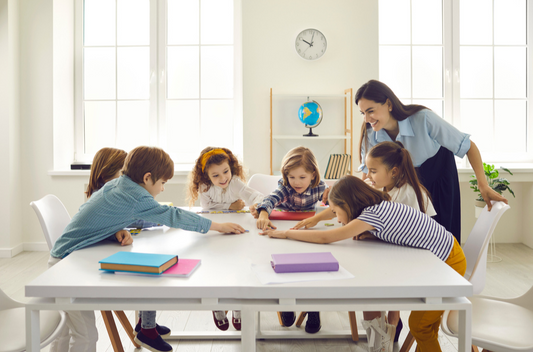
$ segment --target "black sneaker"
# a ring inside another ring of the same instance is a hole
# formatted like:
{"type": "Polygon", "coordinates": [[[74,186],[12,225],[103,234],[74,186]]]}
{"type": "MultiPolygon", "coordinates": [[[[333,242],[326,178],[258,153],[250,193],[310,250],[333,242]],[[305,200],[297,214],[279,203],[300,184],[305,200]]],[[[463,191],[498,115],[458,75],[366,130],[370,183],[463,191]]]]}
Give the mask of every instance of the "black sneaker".
{"type": "Polygon", "coordinates": [[[295,312],[278,312],[278,316],[280,321],[280,323],[282,326],[289,327],[293,325],[296,319],[296,317],[295,312]]]}
{"type": "Polygon", "coordinates": [[[307,320],[305,328],[305,331],[312,334],[317,333],[321,328],[320,313],[318,312],[308,312],[307,315],[307,320]]]}
{"type": "Polygon", "coordinates": [[[151,339],[146,336],[140,331],[135,337],[134,341],[141,346],[151,351],[156,352],[171,352],[174,348],[166,342],[159,336],[155,339],[151,339]]]}
{"type": "MultiPolygon", "coordinates": [[[[161,337],[164,338],[170,336],[171,331],[168,327],[164,326],[159,326],[161,325],[156,324],[156,330],[161,337]]],[[[139,322],[135,327],[134,331],[134,335],[137,335],[141,330],[141,325],[139,322]]]]}

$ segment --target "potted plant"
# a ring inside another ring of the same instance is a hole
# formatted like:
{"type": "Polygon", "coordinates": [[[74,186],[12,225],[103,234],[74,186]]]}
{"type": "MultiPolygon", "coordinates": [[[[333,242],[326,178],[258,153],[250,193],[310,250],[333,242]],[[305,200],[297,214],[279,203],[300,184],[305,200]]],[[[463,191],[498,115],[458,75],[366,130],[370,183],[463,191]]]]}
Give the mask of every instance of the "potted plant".
{"type": "MultiPolygon", "coordinates": [[[[500,177],[500,172],[496,170],[494,165],[483,163],[484,172],[489,186],[495,191],[501,195],[503,191],[507,190],[515,197],[513,190],[509,187],[510,183],[507,179],[500,177]]],[[[477,193],[476,203],[475,205],[481,209],[479,210],[476,209],[476,214],[480,213],[480,210],[484,208],[485,204],[486,204],[481,195],[481,193],[478,187],[478,181],[475,175],[473,175],[471,180],[469,181],[471,190],[472,188],[476,194],[477,193]]],[[[513,174],[510,170],[506,168],[500,167],[501,170],[513,175],[513,174]]]]}

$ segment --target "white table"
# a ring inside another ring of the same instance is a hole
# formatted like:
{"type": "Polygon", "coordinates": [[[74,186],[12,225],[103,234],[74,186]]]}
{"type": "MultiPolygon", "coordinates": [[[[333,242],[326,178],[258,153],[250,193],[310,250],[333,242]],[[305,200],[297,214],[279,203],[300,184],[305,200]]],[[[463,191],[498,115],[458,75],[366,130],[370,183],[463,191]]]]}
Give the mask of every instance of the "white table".
{"type": "MultiPolygon", "coordinates": [[[[184,332],[180,338],[241,338],[242,351],[255,351],[256,338],[294,338],[294,331],[282,332],[265,332],[255,329],[258,311],[321,311],[436,310],[459,309],[460,325],[459,351],[469,351],[471,340],[471,304],[465,297],[472,296],[472,285],[429,251],[376,242],[347,240],[326,245],[274,239],[259,235],[251,214],[204,214],[216,222],[237,222],[250,232],[239,235],[222,235],[213,231],[203,234],[175,229],[144,231],[135,238],[132,246],[122,247],[111,241],[76,251],[24,287],[27,297],[33,297],[27,305],[27,339],[28,351],[39,351],[39,310],[241,310],[242,328],[241,333],[229,331],[213,334],[184,332]],[[262,285],[252,271],[251,265],[270,263],[271,253],[318,252],[331,251],[342,266],[355,275],[355,279],[303,282],[288,284],[262,285]],[[139,252],[176,254],[180,257],[202,259],[201,265],[188,279],[106,274],[99,271],[98,261],[120,250],[139,252]]],[[[339,334],[324,329],[315,335],[300,333],[301,338],[330,338],[339,334]]],[[[277,220],[276,225],[281,229],[290,228],[295,222],[277,220]]],[[[322,222],[318,227],[325,228],[322,222]]]]}

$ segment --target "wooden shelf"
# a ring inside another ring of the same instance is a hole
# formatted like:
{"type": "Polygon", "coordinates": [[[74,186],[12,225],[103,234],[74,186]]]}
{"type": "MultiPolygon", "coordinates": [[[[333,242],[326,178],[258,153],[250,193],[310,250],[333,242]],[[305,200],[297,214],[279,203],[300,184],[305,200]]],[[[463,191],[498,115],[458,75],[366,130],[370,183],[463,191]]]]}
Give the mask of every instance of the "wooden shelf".
{"type": "Polygon", "coordinates": [[[272,139],[286,139],[295,140],[300,139],[305,140],[309,139],[310,140],[316,140],[320,139],[325,140],[323,139],[329,140],[344,139],[348,139],[352,138],[350,136],[342,135],[327,135],[314,137],[310,137],[301,135],[274,135],[273,134],[272,139]]]}

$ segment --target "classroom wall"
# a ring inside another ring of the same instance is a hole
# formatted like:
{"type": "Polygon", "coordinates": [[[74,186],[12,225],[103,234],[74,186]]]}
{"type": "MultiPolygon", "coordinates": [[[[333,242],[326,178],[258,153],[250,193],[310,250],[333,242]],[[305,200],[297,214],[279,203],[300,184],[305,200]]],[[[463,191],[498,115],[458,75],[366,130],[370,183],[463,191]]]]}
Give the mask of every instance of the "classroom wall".
{"type": "MultiPolygon", "coordinates": [[[[336,93],[348,87],[356,89],[369,78],[378,78],[378,18],[376,1],[354,0],[341,0],[330,2],[315,0],[244,0],[242,5],[243,23],[244,160],[250,173],[269,173],[269,89],[273,88],[280,92],[336,93]],[[293,44],[296,35],[301,29],[314,27],[323,31],[328,40],[328,52],[317,62],[304,61],[295,54],[293,44]]],[[[68,6],[69,0],[19,0],[20,51],[18,81],[20,92],[19,104],[21,110],[11,115],[20,117],[20,132],[0,131],[20,149],[19,154],[0,155],[0,161],[14,163],[20,161],[18,183],[11,178],[6,187],[0,178],[0,188],[2,196],[13,193],[10,203],[1,202],[2,209],[10,209],[15,213],[8,217],[14,227],[0,234],[0,255],[4,255],[23,243],[26,250],[47,250],[41,228],[28,203],[50,193],[56,194],[64,203],[72,216],[84,201],[83,192],[88,176],[51,176],[47,173],[53,169],[54,140],[53,133],[60,133],[53,118],[59,104],[58,89],[53,83],[61,67],[54,66],[58,38],[54,36],[54,13],[58,13],[58,6],[68,6]]],[[[497,241],[522,241],[531,246],[533,242],[524,240],[520,235],[524,227],[529,232],[530,226],[525,226],[520,206],[513,206],[515,223],[508,222],[497,230],[497,241]]],[[[184,178],[176,176],[159,197],[159,201],[173,201],[175,205],[185,205],[184,178]]],[[[529,198],[520,195],[515,201],[523,207],[531,204],[531,185],[523,186],[529,198]]],[[[470,227],[467,207],[463,205],[463,229],[470,227]]],[[[467,203],[471,195],[463,190],[463,204],[467,203]]],[[[360,118],[356,111],[354,125],[359,126],[360,118]]],[[[5,121],[2,111],[4,105],[0,103],[0,120],[5,121]]],[[[0,44],[3,21],[0,14],[0,44]]],[[[6,66],[0,64],[0,73],[6,66]]],[[[0,94],[3,84],[0,78],[0,94]]],[[[0,61],[6,58],[0,54],[0,61]]],[[[7,138],[0,138],[2,144],[7,138]]],[[[3,210],[0,216],[6,216],[3,210]]],[[[7,0],[0,0],[1,5],[7,0]]]]}

